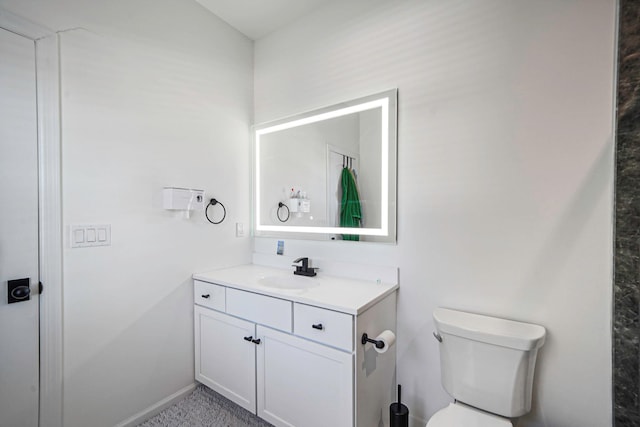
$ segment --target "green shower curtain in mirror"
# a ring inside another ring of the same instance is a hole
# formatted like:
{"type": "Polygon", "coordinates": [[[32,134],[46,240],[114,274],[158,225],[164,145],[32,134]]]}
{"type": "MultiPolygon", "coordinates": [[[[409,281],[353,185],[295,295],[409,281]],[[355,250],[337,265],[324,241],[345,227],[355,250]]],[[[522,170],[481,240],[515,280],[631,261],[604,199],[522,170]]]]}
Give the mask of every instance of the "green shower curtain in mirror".
{"type": "MultiPolygon", "coordinates": [[[[342,195],[340,217],[340,227],[360,227],[362,217],[360,201],[355,178],[352,172],[349,168],[345,167],[342,171],[341,177],[342,195]]],[[[359,241],[359,235],[342,235],[343,240],[359,241]]]]}

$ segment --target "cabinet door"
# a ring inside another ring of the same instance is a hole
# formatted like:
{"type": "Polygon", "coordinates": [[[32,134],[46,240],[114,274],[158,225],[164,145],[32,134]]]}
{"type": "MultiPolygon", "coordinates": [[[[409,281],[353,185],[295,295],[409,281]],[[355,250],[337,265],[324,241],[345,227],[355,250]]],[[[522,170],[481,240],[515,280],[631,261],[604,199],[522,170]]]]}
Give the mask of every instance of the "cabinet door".
{"type": "Polygon", "coordinates": [[[195,306],[195,379],[248,410],[256,413],[255,364],[256,344],[250,340],[255,338],[255,324],[220,313],[203,307],[195,306]]]}
{"type": "Polygon", "coordinates": [[[262,340],[257,349],[257,374],[258,416],[279,427],[353,427],[353,354],[341,351],[297,337],[279,332],[262,326],[257,326],[257,336],[262,340]]]}

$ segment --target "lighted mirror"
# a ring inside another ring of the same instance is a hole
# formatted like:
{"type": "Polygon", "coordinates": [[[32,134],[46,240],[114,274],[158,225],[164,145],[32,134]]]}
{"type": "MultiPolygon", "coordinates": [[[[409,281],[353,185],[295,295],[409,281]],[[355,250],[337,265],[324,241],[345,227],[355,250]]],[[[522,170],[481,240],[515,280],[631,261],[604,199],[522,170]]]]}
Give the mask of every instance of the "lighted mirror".
{"type": "Polygon", "coordinates": [[[388,91],[260,125],[254,126],[254,233],[258,236],[309,238],[320,240],[340,240],[396,242],[396,205],[397,89],[388,91]]]}

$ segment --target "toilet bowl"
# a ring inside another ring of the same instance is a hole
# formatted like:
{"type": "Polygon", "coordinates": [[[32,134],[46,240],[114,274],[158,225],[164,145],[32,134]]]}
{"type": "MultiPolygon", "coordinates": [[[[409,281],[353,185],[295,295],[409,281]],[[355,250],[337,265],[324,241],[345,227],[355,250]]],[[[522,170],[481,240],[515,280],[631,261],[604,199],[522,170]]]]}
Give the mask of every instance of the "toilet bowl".
{"type": "Polygon", "coordinates": [[[543,345],[546,333],[542,326],[437,307],[433,314],[436,331],[434,335],[439,343],[442,387],[456,400],[447,407],[435,413],[427,423],[427,427],[513,427],[513,420],[529,412],[531,408],[531,398],[535,365],[538,349],[543,345]]]}
{"type": "Polygon", "coordinates": [[[451,403],[446,408],[442,409],[432,416],[425,427],[514,427],[510,419],[502,417],[482,411],[459,402],[455,403],[451,403]]]}

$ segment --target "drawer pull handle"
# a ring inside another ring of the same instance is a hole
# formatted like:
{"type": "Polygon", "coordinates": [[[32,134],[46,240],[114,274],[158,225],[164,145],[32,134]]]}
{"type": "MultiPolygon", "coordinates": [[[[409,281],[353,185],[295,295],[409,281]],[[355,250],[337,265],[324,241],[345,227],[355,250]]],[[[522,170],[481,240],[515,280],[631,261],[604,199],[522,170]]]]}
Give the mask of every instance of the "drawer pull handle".
{"type": "Polygon", "coordinates": [[[252,336],[247,336],[243,338],[245,340],[249,342],[252,342],[253,338],[252,336]]]}
{"type": "Polygon", "coordinates": [[[201,297],[206,299],[210,298],[210,294],[205,294],[201,295],[201,297]]]}
{"type": "Polygon", "coordinates": [[[250,341],[257,345],[261,344],[261,339],[253,339],[250,341]]]}
{"type": "Polygon", "coordinates": [[[324,326],[320,323],[318,324],[314,324],[313,323],[312,328],[319,330],[323,330],[324,328],[324,326]]]}

